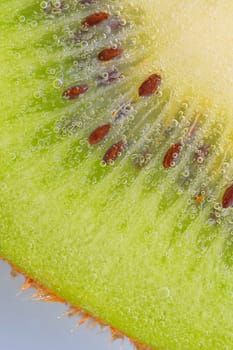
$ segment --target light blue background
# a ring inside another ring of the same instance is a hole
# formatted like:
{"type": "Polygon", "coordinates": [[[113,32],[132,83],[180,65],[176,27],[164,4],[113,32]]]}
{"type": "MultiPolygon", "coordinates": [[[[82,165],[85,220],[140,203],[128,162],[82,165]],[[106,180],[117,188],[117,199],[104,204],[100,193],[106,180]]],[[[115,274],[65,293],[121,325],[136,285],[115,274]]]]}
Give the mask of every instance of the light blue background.
{"type": "Polygon", "coordinates": [[[80,350],[132,350],[133,348],[126,339],[121,349],[122,342],[118,340],[112,344],[110,333],[107,329],[103,330],[98,327],[91,329],[86,325],[76,328],[74,332],[70,332],[78,319],[76,318],[68,318],[63,315],[67,308],[59,303],[53,304],[31,301],[30,296],[32,295],[33,289],[17,295],[24,280],[22,275],[14,279],[10,275],[11,268],[0,260],[0,350],[7,350],[80,350]]]}

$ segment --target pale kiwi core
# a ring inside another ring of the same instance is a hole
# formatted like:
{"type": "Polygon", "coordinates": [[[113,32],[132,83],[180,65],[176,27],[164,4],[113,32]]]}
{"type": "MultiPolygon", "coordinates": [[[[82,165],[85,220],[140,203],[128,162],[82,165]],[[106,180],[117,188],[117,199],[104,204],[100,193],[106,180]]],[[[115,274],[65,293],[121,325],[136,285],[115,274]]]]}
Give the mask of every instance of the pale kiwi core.
{"type": "Polygon", "coordinates": [[[233,5],[232,1],[214,1],[210,0],[206,1],[161,1],[158,7],[158,1],[151,0],[143,1],[143,5],[146,10],[145,26],[148,28],[147,33],[153,43],[151,50],[152,60],[155,66],[161,70],[164,78],[173,88],[176,87],[177,93],[181,94],[185,91],[189,91],[193,95],[203,95],[203,98],[232,110],[233,104],[232,100],[233,92],[233,40],[232,21],[233,5]]]}

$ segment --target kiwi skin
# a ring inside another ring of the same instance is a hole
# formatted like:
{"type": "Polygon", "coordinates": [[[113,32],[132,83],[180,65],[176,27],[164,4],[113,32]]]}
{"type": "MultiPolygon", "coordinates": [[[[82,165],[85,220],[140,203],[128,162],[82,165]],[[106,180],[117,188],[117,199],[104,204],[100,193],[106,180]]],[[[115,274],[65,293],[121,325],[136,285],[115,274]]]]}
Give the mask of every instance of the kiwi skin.
{"type": "Polygon", "coordinates": [[[92,325],[98,325],[102,328],[108,329],[111,335],[112,341],[121,340],[127,338],[129,340],[136,350],[151,350],[151,349],[137,340],[129,337],[123,333],[119,331],[110,325],[105,323],[101,320],[94,316],[90,313],[77,306],[67,304],[67,301],[55,294],[29,276],[22,272],[4,258],[0,257],[3,261],[9,264],[11,268],[11,276],[14,278],[18,277],[19,275],[24,277],[25,281],[21,287],[20,292],[24,292],[30,289],[34,289],[35,291],[32,295],[32,300],[41,302],[50,303],[61,303],[67,305],[66,317],[77,317],[80,319],[76,324],[76,328],[86,323],[91,321],[92,325]]]}
{"type": "MultiPolygon", "coordinates": [[[[105,11],[109,4],[112,13],[119,13],[119,7],[112,2],[82,3],[82,10],[72,15],[64,5],[54,7],[52,2],[45,12],[27,2],[12,1],[1,6],[1,20],[6,36],[1,60],[2,80],[3,122],[1,132],[2,169],[1,208],[1,238],[0,253],[17,267],[64,299],[99,317],[107,323],[152,347],[182,350],[232,348],[231,294],[232,287],[231,218],[232,195],[231,184],[231,106],[222,107],[218,102],[218,95],[209,88],[211,81],[199,80],[202,87],[199,95],[196,85],[188,86],[188,71],[184,84],[177,74],[172,75],[170,66],[164,71],[150,51],[153,35],[148,39],[148,10],[153,3],[138,11],[134,2],[127,3],[120,14],[127,19],[123,36],[114,16],[113,30],[119,54],[114,57],[112,51],[104,51],[104,62],[95,58],[106,49],[106,38],[101,42],[103,26],[95,31],[80,31],[83,21],[95,11],[105,11]],[[97,131],[98,144],[90,145],[90,134],[111,121],[111,130],[102,139],[97,131]],[[160,89],[146,88],[152,74],[162,78],[160,89]],[[135,34],[141,42],[149,40],[149,46],[135,52],[135,34]],[[107,67],[108,76],[118,76],[113,83],[103,77],[107,67]],[[102,73],[96,76],[96,64],[102,73]],[[141,90],[152,96],[141,95],[141,90]],[[15,15],[13,22],[10,8],[15,15]]],[[[158,40],[159,52],[164,52],[163,40],[158,40]]],[[[160,13],[166,14],[168,3],[160,7],[160,13]]],[[[199,10],[194,6],[190,11],[197,16],[199,10]]],[[[156,35],[163,35],[164,27],[160,28],[156,35]]],[[[224,96],[228,94],[223,79],[224,96]]]]}

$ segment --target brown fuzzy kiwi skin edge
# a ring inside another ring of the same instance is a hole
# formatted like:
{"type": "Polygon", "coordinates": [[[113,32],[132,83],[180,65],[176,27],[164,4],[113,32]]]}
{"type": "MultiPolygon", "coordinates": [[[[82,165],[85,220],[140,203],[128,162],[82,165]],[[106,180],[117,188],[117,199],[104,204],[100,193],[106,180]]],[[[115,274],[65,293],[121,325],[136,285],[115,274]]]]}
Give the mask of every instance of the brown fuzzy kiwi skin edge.
{"type": "Polygon", "coordinates": [[[0,255],[0,259],[5,262],[9,264],[11,268],[11,276],[14,277],[21,275],[26,279],[21,287],[21,292],[25,291],[30,288],[37,290],[32,296],[33,299],[37,301],[50,302],[58,302],[68,306],[68,309],[66,313],[67,316],[77,316],[81,317],[80,321],[76,325],[79,326],[90,320],[96,325],[98,325],[102,328],[108,328],[110,332],[113,341],[120,339],[124,340],[125,338],[129,340],[136,350],[159,350],[158,348],[154,348],[150,347],[120,331],[111,325],[106,323],[97,317],[93,315],[89,312],[78,306],[70,304],[64,299],[47,288],[20,269],[16,266],[10,261],[6,258],[0,255]]]}

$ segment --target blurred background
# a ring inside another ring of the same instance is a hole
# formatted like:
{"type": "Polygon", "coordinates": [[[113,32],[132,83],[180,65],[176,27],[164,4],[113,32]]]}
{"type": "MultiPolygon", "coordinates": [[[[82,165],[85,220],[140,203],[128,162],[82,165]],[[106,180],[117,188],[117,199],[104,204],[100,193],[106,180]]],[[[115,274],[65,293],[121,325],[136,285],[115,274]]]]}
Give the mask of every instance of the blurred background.
{"type": "Polygon", "coordinates": [[[64,316],[64,313],[68,308],[58,303],[45,303],[32,301],[30,298],[33,293],[32,289],[24,293],[20,293],[20,288],[24,281],[22,275],[12,279],[10,274],[11,270],[8,264],[0,261],[0,349],[5,350],[42,350],[40,349],[62,350],[133,350],[131,344],[125,339],[123,343],[119,340],[112,342],[110,332],[106,329],[102,330],[99,326],[92,329],[86,325],[76,328],[75,327],[78,318],[69,318],[64,316]]]}

